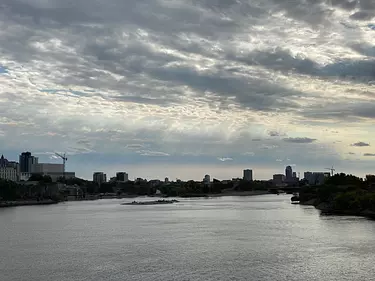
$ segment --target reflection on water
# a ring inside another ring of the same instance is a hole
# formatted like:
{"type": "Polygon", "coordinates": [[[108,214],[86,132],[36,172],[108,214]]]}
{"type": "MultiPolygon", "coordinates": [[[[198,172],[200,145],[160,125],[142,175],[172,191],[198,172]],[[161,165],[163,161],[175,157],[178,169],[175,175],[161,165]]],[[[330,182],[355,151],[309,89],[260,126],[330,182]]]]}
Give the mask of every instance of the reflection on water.
{"type": "Polygon", "coordinates": [[[0,246],[1,250],[0,269],[2,281],[91,280],[134,280],[138,281],[199,280],[286,280],[370,280],[374,277],[375,222],[355,217],[321,216],[313,207],[290,204],[290,196],[265,195],[252,197],[226,197],[210,199],[178,199],[182,202],[173,205],[121,206],[122,202],[135,200],[104,200],[85,202],[71,202],[57,205],[20,207],[0,210],[0,246]]]}

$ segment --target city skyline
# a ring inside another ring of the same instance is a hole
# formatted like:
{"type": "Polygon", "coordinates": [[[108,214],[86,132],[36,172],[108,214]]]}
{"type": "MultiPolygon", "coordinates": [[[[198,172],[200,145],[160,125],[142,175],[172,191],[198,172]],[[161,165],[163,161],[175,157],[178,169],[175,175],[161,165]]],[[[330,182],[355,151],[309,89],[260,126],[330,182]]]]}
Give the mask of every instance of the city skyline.
{"type": "Polygon", "coordinates": [[[374,19],[368,15],[375,9],[369,0],[346,6],[343,1],[308,1],[298,6],[285,0],[223,1],[116,1],[70,1],[4,0],[0,15],[1,34],[0,39],[0,112],[0,142],[3,155],[16,160],[20,151],[29,150],[43,162],[61,163],[59,159],[50,159],[54,152],[66,152],[69,158],[66,169],[76,171],[78,177],[90,179],[93,171],[102,171],[109,175],[125,169],[133,177],[199,179],[207,173],[216,178],[241,177],[243,168],[253,169],[255,179],[265,179],[276,173],[284,173],[285,166],[294,164],[298,171],[321,171],[334,165],[338,171],[362,176],[375,172],[374,126],[375,116],[374,52],[375,40],[374,19]]]}
{"type": "MultiPolygon", "coordinates": [[[[220,175],[209,173],[205,173],[204,175],[208,175],[211,179],[228,180],[235,178],[250,178],[254,180],[270,180],[275,175],[284,175],[286,181],[296,178],[302,179],[307,172],[320,174],[332,172],[332,168],[337,173],[354,174],[349,171],[338,171],[333,167],[328,167],[315,169],[311,166],[303,170],[295,170],[296,166],[295,164],[284,166],[284,171],[268,169],[256,169],[254,174],[254,168],[232,166],[232,170],[228,171],[227,166],[222,166],[221,168],[228,172],[220,175]],[[259,173],[258,177],[256,177],[258,171],[259,173]]],[[[171,177],[167,175],[168,170],[165,169],[165,166],[159,166],[157,172],[157,176],[150,176],[146,168],[147,166],[141,166],[143,173],[139,173],[129,174],[134,170],[130,164],[129,168],[119,167],[118,170],[106,170],[94,169],[86,174],[86,176],[80,176],[81,173],[77,170],[66,172],[70,177],[74,174],[76,177],[88,180],[92,180],[96,173],[100,173],[104,174],[105,182],[113,178],[119,177],[119,174],[126,174],[126,179],[133,180],[139,178],[150,180],[156,179],[161,180],[168,178],[172,181],[177,179],[185,181],[190,180],[200,181],[205,171],[198,171],[201,173],[201,177],[188,177],[189,172],[185,170],[182,176],[175,177],[171,177]],[[168,176],[159,176],[162,174],[168,176]]],[[[39,157],[35,157],[35,154],[29,151],[20,153],[18,158],[21,160],[21,156],[27,154],[33,161],[26,159],[26,161],[30,163],[30,167],[26,173],[42,172],[44,170],[52,172],[57,175],[56,173],[63,174],[63,165],[60,158],[53,155],[47,158],[42,156],[41,161],[43,162],[39,162],[39,157]],[[33,171],[31,165],[33,164],[37,166],[34,166],[35,171],[33,171]]],[[[3,153],[0,162],[10,163],[12,167],[15,166],[11,163],[17,163],[22,174],[21,168],[22,164],[12,159],[5,157],[3,153]]],[[[365,175],[372,173],[367,173],[358,177],[365,177],[365,175]]],[[[192,167],[196,172],[197,167],[192,167]]],[[[218,165],[214,169],[218,170],[218,165]]]]}

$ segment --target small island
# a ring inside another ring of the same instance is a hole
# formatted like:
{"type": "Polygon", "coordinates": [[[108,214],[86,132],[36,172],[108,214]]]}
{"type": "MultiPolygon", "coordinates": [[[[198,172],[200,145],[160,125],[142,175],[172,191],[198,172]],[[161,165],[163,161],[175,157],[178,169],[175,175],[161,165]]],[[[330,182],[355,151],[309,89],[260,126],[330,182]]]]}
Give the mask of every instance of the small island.
{"type": "Polygon", "coordinates": [[[172,200],[162,200],[150,201],[140,202],[134,201],[130,203],[123,203],[120,205],[150,205],[167,204],[171,204],[178,203],[179,201],[174,199],[172,200]]]}

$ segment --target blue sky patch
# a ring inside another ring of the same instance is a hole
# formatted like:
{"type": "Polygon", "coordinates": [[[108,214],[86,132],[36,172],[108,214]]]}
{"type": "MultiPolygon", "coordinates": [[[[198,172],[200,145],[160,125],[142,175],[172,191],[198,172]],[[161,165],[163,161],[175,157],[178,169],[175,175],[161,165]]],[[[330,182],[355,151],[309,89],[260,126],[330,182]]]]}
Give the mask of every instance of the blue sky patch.
{"type": "Polygon", "coordinates": [[[8,70],[4,67],[0,65],[0,74],[7,74],[8,72],[8,70]]]}

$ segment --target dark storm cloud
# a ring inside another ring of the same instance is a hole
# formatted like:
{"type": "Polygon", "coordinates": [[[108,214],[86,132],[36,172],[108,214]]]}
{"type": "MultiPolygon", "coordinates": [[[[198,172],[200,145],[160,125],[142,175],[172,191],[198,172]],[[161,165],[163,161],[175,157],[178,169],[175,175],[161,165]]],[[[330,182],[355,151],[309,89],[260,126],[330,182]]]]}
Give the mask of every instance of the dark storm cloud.
{"type": "Polygon", "coordinates": [[[306,137],[298,137],[294,138],[286,138],[282,139],[286,142],[293,143],[312,143],[316,141],[316,139],[314,139],[306,137]]]}
{"type": "Polygon", "coordinates": [[[365,147],[367,147],[371,145],[369,143],[361,142],[356,142],[358,143],[354,143],[350,146],[365,147]]]}
{"type": "Polygon", "coordinates": [[[285,136],[285,133],[277,131],[268,131],[268,133],[267,131],[268,135],[272,137],[285,136]]]}
{"type": "MultiPolygon", "coordinates": [[[[367,83],[375,79],[375,59],[361,60],[342,60],[338,62],[322,66],[308,58],[300,56],[294,56],[287,50],[277,48],[271,51],[259,51],[247,54],[246,56],[229,54],[227,58],[235,60],[253,66],[259,65],[276,71],[287,72],[294,72],[324,79],[335,79],[352,80],[367,83]]],[[[371,54],[375,51],[369,47],[361,46],[356,46],[352,47],[361,52],[371,54]]]]}
{"type": "Polygon", "coordinates": [[[178,102],[178,99],[166,98],[163,99],[163,98],[160,99],[143,97],[137,96],[112,96],[111,99],[114,100],[118,101],[135,103],[144,104],[150,104],[164,106],[162,105],[167,105],[178,102]]]}
{"type": "Polygon", "coordinates": [[[249,77],[243,78],[232,74],[220,69],[212,73],[199,73],[195,70],[189,67],[171,67],[169,68],[145,69],[146,73],[156,79],[175,83],[182,85],[187,85],[202,93],[207,91],[217,93],[223,97],[228,97],[235,96],[238,103],[246,107],[258,110],[271,110],[277,108],[295,108],[298,106],[286,98],[302,95],[301,93],[290,89],[283,89],[281,86],[271,83],[265,79],[254,79],[249,77]]]}
{"type": "Polygon", "coordinates": [[[374,19],[375,14],[372,12],[362,11],[360,11],[355,13],[350,16],[351,19],[360,20],[366,20],[364,21],[371,20],[373,17],[374,19]]]}
{"type": "Polygon", "coordinates": [[[295,71],[299,73],[306,74],[316,74],[318,70],[318,65],[313,61],[307,58],[297,57],[293,57],[288,50],[284,50],[280,48],[277,48],[272,51],[257,51],[246,55],[232,54],[228,54],[227,58],[234,60],[253,66],[260,65],[273,70],[280,71],[295,71]]]}
{"type": "Polygon", "coordinates": [[[272,0],[276,5],[276,9],[286,11],[289,17],[293,18],[298,20],[305,21],[311,24],[318,24],[324,22],[329,15],[333,12],[333,9],[338,9],[338,8],[346,10],[351,11],[355,9],[359,9],[359,11],[352,14],[351,18],[353,18],[357,20],[361,20],[368,17],[368,15],[374,15],[375,8],[375,4],[373,0],[308,0],[304,1],[296,0],[272,0]]]}
{"type": "MultiPolygon", "coordinates": [[[[9,24],[8,31],[0,39],[1,48],[4,53],[20,63],[32,60],[57,62],[64,75],[51,76],[43,67],[38,70],[59,85],[87,86],[104,91],[109,89],[124,93],[123,95],[86,94],[70,92],[74,96],[93,96],[120,101],[150,104],[167,105],[179,101],[177,96],[183,93],[182,87],[188,86],[199,96],[213,93],[224,105],[228,98],[235,97],[235,102],[247,109],[265,111],[282,110],[290,112],[301,110],[301,106],[292,100],[305,94],[296,90],[287,88],[272,80],[266,75],[244,75],[242,66],[262,67],[283,73],[294,72],[314,77],[352,79],[367,82],[375,77],[373,60],[356,61],[346,60],[322,66],[304,55],[293,56],[289,49],[276,48],[272,52],[266,49],[247,53],[237,52],[230,39],[236,39],[236,35],[268,18],[272,12],[283,11],[290,17],[314,26],[323,22],[332,13],[331,9],[358,10],[369,13],[375,9],[371,1],[328,1],[318,0],[296,1],[278,0],[253,2],[236,0],[194,0],[182,2],[140,0],[136,1],[77,1],[73,2],[52,0],[47,2],[11,0],[3,0],[3,17],[9,24]],[[63,44],[74,49],[73,54],[63,50],[41,50],[35,47],[35,43],[44,43],[56,38],[61,40],[63,44]],[[197,70],[188,60],[195,54],[214,61],[208,71],[197,70]],[[114,78],[110,73],[122,76],[121,80],[114,78]],[[190,35],[196,36],[197,40],[191,40],[190,35]]],[[[371,116],[371,110],[357,111],[352,114],[371,116]]],[[[324,113],[318,110],[311,115],[317,117],[324,113]]],[[[361,52],[371,54],[369,47],[361,52]]],[[[336,116],[346,116],[344,111],[336,116]]]]}
{"type": "Polygon", "coordinates": [[[305,109],[302,115],[309,119],[330,119],[352,121],[359,121],[363,118],[370,119],[375,119],[375,103],[370,101],[368,102],[346,103],[342,102],[334,103],[330,103],[324,106],[318,106],[305,109]]]}
{"type": "Polygon", "coordinates": [[[353,49],[354,50],[361,54],[365,56],[371,57],[375,57],[375,46],[370,45],[365,43],[355,43],[357,44],[352,44],[351,46],[353,49]]]}

